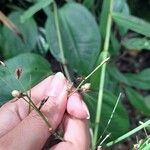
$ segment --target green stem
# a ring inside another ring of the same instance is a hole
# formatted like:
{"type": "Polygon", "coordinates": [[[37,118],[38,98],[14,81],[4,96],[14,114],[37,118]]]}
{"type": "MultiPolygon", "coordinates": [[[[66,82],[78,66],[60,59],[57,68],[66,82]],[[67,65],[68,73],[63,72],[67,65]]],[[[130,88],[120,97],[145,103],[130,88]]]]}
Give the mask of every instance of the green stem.
{"type": "MultiPolygon", "coordinates": [[[[115,112],[118,105],[119,101],[121,97],[121,92],[118,97],[112,112],[110,117],[105,128],[104,129],[104,130],[101,135],[97,142],[97,143],[101,140],[103,136],[106,132],[110,124],[115,112]]],[[[101,146],[103,142],[100,142],[99,146],[100,145],[101,146]]]]}
{"type": "Polygon", "coordinates": [[[75,91],[78,91],[82,84],[89,78],[94,74],[92,73],[95,73],[103,64],[107,62],[110,58],[109,57],[105,59],[93,70],[93,71],[82,80],[78,86],[75,91]]]}
{"type": "MultiPolygon", "coordinates": [[[[101,117],[102,100],[103,98],[104,83],[105,79],[106,67],[106,63],[104,64],[103,65],[101,71],[100,79],[99,92],[98,97],[97,108],[95,121],[95,125],[93,138],[92,143],[92,147],[95,147],[97,142],[99,129],[99,125],[101,117]]],[[[104,50],[103,48],[104,55],[102,55],[102,61],[106,59],[108,54],[109,43],[110,39],[111,28],[112,22],[112,6],[113,0],[109,0],[111,1],[110,4],[110,11],[108,15],[107,21],[106,34],[104,45],[104,50]]]]}
{"type": "Polygon", "coordinates": [[[53,1],[54,15],[55,23],[57,34],[59,46],[61,56],[63,68],[66,76],[69,81],[71,81],[71,79],[67,66],[66,59],[65,59],[63,47],[61,35],[59,23],[58,13],[57,6],[55,2],[56,1],[53,1]]]}
{"type": "Polygon", "coordinates": [[[108,147],[113,145],[114,144],[115,144],[129,137],[142,129],[148,126],[149,124],[150,126],[150,120],[147,121],[141,125],[136,128],[132,130],[120,137],[115,140],[110,142],[106,144],[108,147]]]}
{"type": "Polygon", "coordinates": [[[45,122],[50,129],[51,127],[51,126],[49,122],[48,121],[48,120],[43,114],[37,107],[33,102],[29,96],[28,95],[24,95],[28,98],[30,104],[32,104],[32,106],[33,106],[35,110],[45,122]]]}
{"type": "MultiPolygon", "coordinates": [[[[32,107],[40,116],[46,124],[47,124],[48,128],[52,128],[48,120],[44,115],[38,108],[34,103],[30,97],[30,95],[29,97],[26,93],[24,96],[26,97],[22,97],[31,107],[32,105],[32,107]],[[28,101],[24,98],[27,97],[27,99],[30,101],[28,101]]],[[[66,141],[64,139],[55,132],[52,134],[57,137],[59,139],[63,141],[66,141]]]]}

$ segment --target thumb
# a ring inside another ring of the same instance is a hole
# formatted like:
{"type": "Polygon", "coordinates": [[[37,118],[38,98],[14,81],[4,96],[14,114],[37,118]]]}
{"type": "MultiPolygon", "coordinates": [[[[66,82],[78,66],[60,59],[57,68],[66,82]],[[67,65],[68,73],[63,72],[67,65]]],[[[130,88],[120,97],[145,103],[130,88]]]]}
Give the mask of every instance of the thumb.
{"type": "MultiPolygon", "coordinates": [[[[41,117],[40,117],[34,109],[22,122],[11,131],[7,134],[4,136],[3,141],[9,139],[10,142],[11,140],[11,148],[18,149],[23,149],[23,146],[25,146],[24,149],[41,149],[49,136],[50,136],[50,132],[48,131],[48,127],[41,117]],[[13,140],[14,138],[15,136],[15,140],[13,140]],[[19,145],[18,143],[19,140],[19,145]]],[[[66,87],[67,89],[67,83],[65,78],[63,74],[61,73],[57,73],[53,78],[49,86],[45,92],[45,97],[49,96],[49,98],[46,103],[42,106],[41,112],[45,115],[53,130],[55,130],[60,123],[61,121],[66,108],[67,96],[67,92],[66,87]]]]}

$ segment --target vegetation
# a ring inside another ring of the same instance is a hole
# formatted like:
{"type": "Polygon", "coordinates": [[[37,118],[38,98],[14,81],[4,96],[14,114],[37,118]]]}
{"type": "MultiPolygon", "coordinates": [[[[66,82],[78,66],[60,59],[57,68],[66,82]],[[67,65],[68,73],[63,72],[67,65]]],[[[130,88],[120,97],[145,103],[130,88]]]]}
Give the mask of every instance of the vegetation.
{"type": "Polygon", "coordinates": [[[82,92],[84,99],[88,106],[91,114],[90,123],[90,127],[92,130],[92,150],[98,147],[115,149],[119,141],[123,147],[124,141],[129,145],[127,149],[132,149],[148,150],[150,146],[150,139],[148,135],[150,122],[149,118],[150,114],[150,99],[149,95],[150,85],[150,71],[149,67],[150,49],[150,23],[148,23],[150,17],[147,10],[150,8],[150,1],[142,2],[139,0],[133,0],[129,1],[123,0],[69,0],[64,1],[44,0],[24,0],[20,1],[10,0],[0,1],[0,22],[0,54],[1,59],[8,67],[0,66],[0,101],[1,105],[11,99],[11,91],[15,89],[22,91],[26,91],[48,76],[58,71],[63,71],[68,80],[72,81],[78,90],[85,83],[90,83],[92,88],[87,92],[82,92]],[[21,68],[22,73],[21,78],[17,79],[15,74],[17,68],[21,68]],[[138,142],[135,140],[138,135],[138,142]]]}

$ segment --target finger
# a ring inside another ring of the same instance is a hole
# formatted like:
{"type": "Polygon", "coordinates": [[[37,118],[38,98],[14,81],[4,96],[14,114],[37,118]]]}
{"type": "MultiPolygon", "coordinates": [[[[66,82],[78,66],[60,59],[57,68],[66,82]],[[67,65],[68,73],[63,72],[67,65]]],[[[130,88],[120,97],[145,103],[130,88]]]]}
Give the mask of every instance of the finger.
{"type": "Polygon", "coordinates": [[[72,94],[68,99],[67,106],[67,112],[71,115],[77,118],[82,119],[89,119],[90,117],[90,115],[88,109],[86,105],[79,94],[77,93],[72,94]]]}
{"type": "MultiPolygon", "coordinates": [[[[22,120],[29,114],[29,106],[23,99],[19,99],[19,100],[14,102],[10,101],[3,105],[0,109],[0,137],[1,137],[12,129],[22,120]]],[[[53,77],[54,76],[51,76],[47,78],[33,88],[32,89],[32,98],[35,104],[37,104],[45,95],[46,88],[49,86],[53,77]]]]}
{"type": "Polygon", "coordinates": [[[64,122],[65,130],[64,138],[66,142],[61,142],[58,144],[52,147],[51,150],[65,150],[69,149],[76,150],[80,149],[81,150],[89,150],[90,148],[90,136],[89,132],[88,123],[86,119],[78,119],[73,117],[69,115],[66,115],[64,122]]]}
{"type": "MultiPolygon", "coordinates": [[[[23,121],[6,135],[3,138],[3,142],[8,139],[11,141],[11,140],[15,135],[15,141],[12,140],[11,147],[18,149],[21,149],[22,145],[26,145],[26,149],[41,149],[46,141],[50,134],[48,130],[48,126],[47,125],[39,115],[34,111],[32,111],[23,121]],[[16,146],[17,144],[17,148],[12,146],[16,146]],[[19,140],[19,145],[18,143],[19,140]]],[[[61,121],[65,110],[66,108],[67,96],[67,92],[66,88],[67,88],[66,80],[62,73],[57,73],[54,77],[51,83],[49,88],[46,92],[47,96],[51,97],[48,100],[44,105],[41,110],[41,112],[45,115],[53,129],[54,130],[55,130],[61,121]]]]}

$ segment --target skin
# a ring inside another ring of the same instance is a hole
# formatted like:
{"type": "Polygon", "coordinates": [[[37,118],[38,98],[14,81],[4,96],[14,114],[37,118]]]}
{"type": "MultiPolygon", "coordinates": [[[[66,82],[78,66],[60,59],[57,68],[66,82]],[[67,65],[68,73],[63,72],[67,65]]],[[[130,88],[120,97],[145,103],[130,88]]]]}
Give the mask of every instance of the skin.
{"type": "MultiPolygon", "coordinates": [[[[82,100],[80,96],[77,92],[68,97],[67,85],[67,81],[62,73],[58,73],[55,75],[49,77],[40,83],[32,89],[32,96],[31,94],[32,99],[37,106],[39,106],[42,99],[49,96],[48,100],[41,109],[41,112],[46,116],[50,123],[53,130],[57,129],[60,124],[63,126],[64,134],[64,141],[57,144],[49,149],[56,150],[70,150],[68,149],[77,150],[86,150],[90,149],[90,140],[88,124],[87,118],[89,118],[89,114],[88,109],[84,102],[82,100]]],[[[29,114],[29,107],[27,103],[22,99],[18,99],[20,100],[12,102],[10,101],[4,105],[0,109],[0,150],[6,150],[4,149],[10,150],[14,149],[19,150],[41,150],[51,133],[48,131],[48,127],[38,114],[33,109],[29,114]]]]}

